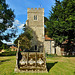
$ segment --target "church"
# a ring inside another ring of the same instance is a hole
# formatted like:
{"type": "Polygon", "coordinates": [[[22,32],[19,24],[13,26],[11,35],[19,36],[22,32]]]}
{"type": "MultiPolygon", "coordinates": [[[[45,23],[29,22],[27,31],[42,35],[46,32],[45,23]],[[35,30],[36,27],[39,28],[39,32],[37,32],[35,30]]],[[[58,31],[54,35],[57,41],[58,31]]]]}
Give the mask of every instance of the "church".
{"type": "Polygon", "coordinates": [[[40,51],[41,53],[44,48],[45,52],[45,53],[50,54],[55,54],[55,49],[54,45],[55,43],[53,39],[48,37],[49,36],[45,35],[44,22],[44,8],[37,8],[39,9],[35,8],[36,9],[32,8],[30,9],[29,7],[27,10],[27,16],[26,27],[30,27],[28,28],[32,29],[33,33],[32,46],[32,48],[36,51],[40,51]],[[43,48],[43,49],[42,50],[42,48],[43,48]]]}

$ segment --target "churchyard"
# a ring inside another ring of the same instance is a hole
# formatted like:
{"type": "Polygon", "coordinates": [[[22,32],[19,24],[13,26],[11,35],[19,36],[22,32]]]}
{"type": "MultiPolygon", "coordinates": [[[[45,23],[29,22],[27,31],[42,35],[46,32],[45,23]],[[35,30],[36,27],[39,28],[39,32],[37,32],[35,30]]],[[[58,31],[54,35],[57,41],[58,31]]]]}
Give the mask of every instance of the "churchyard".
{"type": "MultiPolygon", "coordinates": [[[[52,6],[52,11],[49,9],[48,8],[50,14],[49,15],[49,17],[47,17],[48,15],[45,15],[47,11],[46,12],[47,7],[42,7],[38,8],[35,6],[37,8],[33,8],[28,6],[22,8],[27,8],[24,10],[27,10],[27,19],[24,20],[23,18],[21,18],[22,20],[23,19],[25,24],[21,24],[21,22],[19,22],[20,19],[14,17],[19,14],[14,14],[14,11],[9,8],[8,7],[8,3],[7,5],[6,0],[1,0],[0,3],[0,24],[0,75],[75,75],[75,31],[74,22],[73,22],[75,17],[74,16],[74,11],[75,9],[73,8],[75,5],[75,1],[71,0],[65,0],[59,1],[61,0],[55,0],[55,6],[52,6]],[[8,45],[7,41],[15,44],[8,45]],[[15,23],[17,20],[17,26],[15,23]],[[22,25],[22,28],[19,26],[22,25]],[[20,31],[23,30],[23,33],[20,31]],[[15,21],[15,18],[17,19],[15,21]],[[5,40],[4,42],[2,41],[5,40]],[[26,7],[30,7],[28,8],[26,7]],[[46,54],[46,58],[45,56],[46,54]],[[22,33],[19,33],[20,32],[22,33]],[[14,39],[15,38],[17,39],[14,39]]],[[[21,16],[23,16],[22,10],[20,13],[22,14],[21,16]]],[[[15,2],[17,7],[18,2],[15,2]]],[[[14,1],[13,2],[12,1],[10,5],[13,4],[14,1]]],[[[16,1],[18,1],[19,0],[14,0],[16,1]]],[[[42,2],[44,3],[48,2],[46,1],[47,2],[42,2]]],[[[23,4],[25,2],[21,3],[23,4]]],[[[46,5],[44,4],[43,4],[44,6],[46,5]]],[[[34,3],[29,3],[32,4],[34,3]]],[[[25,3],[27,3],[26,1],[25,3]]],[[[22,6],[21,4],[20,6],[22,6]]],[[[16,11],[18,12],[20,11],[16,11]]],[[[26,17],[25,15],[24,17],[26,17]]],[[[19,17],[20,18],[20,15],[19,17]]]]}
{"type": "Polygon", "coordinates": [[[16,63],[16,56],[4,56],[0,57],[0,75],[75,75],[75,57],[46,57],[46,61],[48,73],[15,73],[14,70],[16,63]]]}

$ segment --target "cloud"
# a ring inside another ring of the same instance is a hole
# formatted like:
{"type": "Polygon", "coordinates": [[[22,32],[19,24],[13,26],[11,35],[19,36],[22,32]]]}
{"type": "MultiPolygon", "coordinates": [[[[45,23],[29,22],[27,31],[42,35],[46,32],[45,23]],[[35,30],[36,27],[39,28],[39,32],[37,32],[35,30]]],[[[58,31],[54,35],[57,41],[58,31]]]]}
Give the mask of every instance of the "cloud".
{"type": "Polygon", "coordinates": [[[15,20],[13,23],[13,25],[17,25],[16,26],[20,24],[19,20],[15,20]]]}
{"type": "Polygon", "coordinates": [[[3,19],[0,19],[0,23],[3,23],[3,19]]]}
{"type": "Polygon", "coordinates": [[[20,24],[22,25],[18,26],[21,30],[22,29],[24,25],[25,24],[20,24]]]}
{"type": "Polygon", "coordinates": [[[13,25],[19,27],[17,28],[22,29],[24,25],[24,23],[20,23],[20,21],[19,20],[15,20],[13,23],[13,25]]]}

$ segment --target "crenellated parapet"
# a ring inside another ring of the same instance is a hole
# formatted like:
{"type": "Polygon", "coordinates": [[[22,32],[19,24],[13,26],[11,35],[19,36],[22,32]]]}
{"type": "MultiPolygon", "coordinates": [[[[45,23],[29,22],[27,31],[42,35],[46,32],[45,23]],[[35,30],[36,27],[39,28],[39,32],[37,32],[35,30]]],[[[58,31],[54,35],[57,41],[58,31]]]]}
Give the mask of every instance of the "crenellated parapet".
{"type": "Polygon", "coordinates": [[[31,12],[29,13],[34,12],[40,12],[38,13],[43,12],[44,12],[44,8],[37,8],[39,9],[35,8],[30,8],[32,9],[28,8],[27,7],[27,12],[31,12]]]}

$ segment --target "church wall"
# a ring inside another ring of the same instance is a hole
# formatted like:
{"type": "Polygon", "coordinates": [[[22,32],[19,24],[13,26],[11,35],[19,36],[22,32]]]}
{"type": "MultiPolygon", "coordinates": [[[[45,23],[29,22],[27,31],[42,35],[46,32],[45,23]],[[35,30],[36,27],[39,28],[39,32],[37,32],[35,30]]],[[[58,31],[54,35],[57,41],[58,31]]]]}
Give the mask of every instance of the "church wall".
{"type": "Polygon", "coordinates": [[[33,38],[31,42],[32,42],[32,46],[36,46],[35,45],[39,46],[38,49],[41,45],[41,43],[43,47],[44,37],[44,8],[38,8],[40,9],[34,8],[36,9],[30,8],[32,9],[28,8],[27,11],[27,17],[26,26],[27,26],[32,29],[33,33],[33,38]],[[34,16],[37,16],[37,20],[34,19],[34,16]]]}
{"type": "Polygon", "coordinates": [[[61,55],[61,47],[57,46],[56,49],[56,53],[57,55],[61,55]]]}
{"type": "Polygon", "coordinates": [[[44,41],[44,43],[45,53],[50,54],[50,41],[44,41]]]}
{"type": "Polygon", "coordinates": [[[54,48],[55,42],[53,41],[51,41],[51,54],[55,54],[55,46],[54,48]]]}
{"type": "Polygon", "coordinates": [[[49,54],[55,54],[55,50],[54,43],[56,42],[49,40],[51,41],[45,41],[44,44],[45,52],[49,54]]]}
{"type": "MultiPolygon", "coordinates": [[[[38,8],[40,9],[34,8],[36,9],[30,8],[32,9],[28,8],[27,11],[28,15],[27,16],[27,20],[30,20],[28,22],[28,26],[34,31],[37,37],[36,39],[37,39],[39,40],[37,41],[44,42],[44,8],[38,8]],[[37,15],[37,20],[34,20],[34,15],[37,15]]],[[[35,35],[33,36],[35,37],[35,35]]]]}

